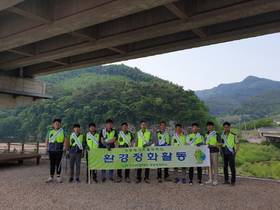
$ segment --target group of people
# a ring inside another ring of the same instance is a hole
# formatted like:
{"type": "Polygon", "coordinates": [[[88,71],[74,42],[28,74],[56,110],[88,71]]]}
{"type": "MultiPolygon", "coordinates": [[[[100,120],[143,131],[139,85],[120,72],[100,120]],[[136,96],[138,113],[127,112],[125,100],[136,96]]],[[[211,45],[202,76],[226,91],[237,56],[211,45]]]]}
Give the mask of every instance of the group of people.
{"type": "MultiPolygon", "coordinates": [[[[86,153],[86,160],[88,164],[88,150],[96,148],[102,148],[110,150],[113,148],[132,147],[167,146],[181,146],[194,145],[192,146],[208,145],[210,152],[210,161],[211,165],[209,173],[209,180],[204,184],[211,184],[214,186],[218,185],[218,164],[219,151],[223,159],[224,181],[222,184],[227,184],[234,186],[236,181],[235,158],[239,148],[239,141],[236,135],[230,131],[230,123],[226,121],[223,125],[224,132],[221,135],[215,131],[213,122],[207,122],[206,126],[207,130],[206,136],[199,133],[199,125],[196,123],[192,124],[191,133],[187,135],[182,134],[182,124],[176,124],[175,129],[175,133],[172,137],[166,130],[166,122],[160,122],[159,127],[159,131],[154,134],[147,130],[147,121],[140,121],[140,129],[135,136],[128,130],[128,125],[125,121],[121,125],[121,129],[118,133],[113,127],[113,121],[109,119],[106,122],[106,127],[98,134],[95,123],[90,123],[88,127],[88,133],[85,135],[80,132],[80,124],[73,124],[73,132],[69,137],[61,127],[61,120],[56,118],[53,122],[53,129],[47,133],[45,145],[46,151],[49,155],[50,163],[50,176],[46,182],[49,183],[54,181],[55,170],[57,176],[56,181],[62,183],[61,174],[61,166],[63,155],[69,156],[70,160],[70,174],[69,183],[74,182],[80,182],[80,170],[81,160],[86,153]],[[230,166],[231,174],[231,183],[229,180],[228,165],[230,166]],[[74,178],[74,167],[76,164],[75,181],[74,178]]],[[[157,179],[160,184],[163,180],[172,181],[169,175],[168,168],[164,168],[164,172],[162,177],[162,168],[157,168],[157,179]]],[[[118,183],[122,181],[122,169],[117,169],[117,179],[114,181],[114,170],[109,170],[109,181],[118,183]]],[[[87,182],[92,179],[92,183],[98,183],[97,176],[97,170],[91,170],[87,175],[87,182]]],[[[199,185],[203,185],[202,178],[202,168],[197,166],[197,177],[199,185]]],[[[187,183],[187,168],[183,166],[181,180],[183,184],[187,183]]],[[[193,185],[194,167],[189,167],[189,185],[193,185]]],[[[145,167],[144,178],[145,183],[150,183],[149,178],[150,169],[145,167]]],[[[130,169],[125,169],[124,173],[125,182],[130,183],[130,169]]],[[[142,182],[142,169],[137,169],[137,176],[136,183],[142,182]]],[[[178,168],[174,168],[174,184],[180,181],[178,172],[178,168]]],[[[106,182],[107,175],[105,170],[101,170],[102,182],[106,182]]]]}

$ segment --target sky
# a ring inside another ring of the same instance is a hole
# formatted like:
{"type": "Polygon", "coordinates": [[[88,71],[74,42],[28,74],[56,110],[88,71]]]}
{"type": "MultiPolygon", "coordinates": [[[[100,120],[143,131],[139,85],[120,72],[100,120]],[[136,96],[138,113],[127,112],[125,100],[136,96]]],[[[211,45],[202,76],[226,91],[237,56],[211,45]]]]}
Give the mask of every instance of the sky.
{"type": "Polygon", "coordinates": [[[222,83],[227,83],[240,82],[250,75],[280,81],[280,33],[273,34],[218,44],[201,47],[153,56],[125,61],[116,63],[119,64],[123,63],[128,66],[140,68],[139,69],[144,72],[149,73],[163,79],[167,80],[184,87],[185,90],[197,90],[210,89],[217,86],[222,83]]]}

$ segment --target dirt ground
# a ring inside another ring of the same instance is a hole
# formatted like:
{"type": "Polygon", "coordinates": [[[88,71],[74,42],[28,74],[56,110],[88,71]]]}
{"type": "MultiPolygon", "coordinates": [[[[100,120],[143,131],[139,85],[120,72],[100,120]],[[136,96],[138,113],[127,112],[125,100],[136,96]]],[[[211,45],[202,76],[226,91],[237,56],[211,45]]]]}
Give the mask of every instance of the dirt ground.
{"type": "MultiPolygon", "coordinates": [[[[158,183],[156,179],[156,171],[151,169],[150,178],[151,183],[147,184],[143,182],[139,184],[135,184],[134,170],[132,170],[130,184],[124,182],[120,183],[101,182],[100,171],[98,171],[99,184],[85,184],[85,178],[86,168],[85,163],[82,163],[81,183],[68,183],[69,175],[63,171],[62,176],[64,183],[59,183],[55,182],[47,184],[45,182],[49,175],[49,161],[43,158],[40,165],[36,166],[35,160],[27,160],[21,165],[16,163],[0,164],[0,209],[37,209],[35,210],[53,209],[57,210],[64,209],[98,209],[102,210],[111,209],[117,210],[122,209],[169,209],[218,209],[245,209],[261,210],[280,209],[280,182],[276,180],[267,181],[242,178],[237,178],[237,185],[233,187],[221,185],[216,186],[206,185],[200,187],[195,179],[193,187],[187,184],[168,182],[158,183]]],[[[223,182],[223,177],[219,176],[219,182],[223,182]]],[[[172,179],[173,177],[173,172],[169,172],[172,179]]],[[[205,182],[207,177],[203,177],[205,182]]]]}

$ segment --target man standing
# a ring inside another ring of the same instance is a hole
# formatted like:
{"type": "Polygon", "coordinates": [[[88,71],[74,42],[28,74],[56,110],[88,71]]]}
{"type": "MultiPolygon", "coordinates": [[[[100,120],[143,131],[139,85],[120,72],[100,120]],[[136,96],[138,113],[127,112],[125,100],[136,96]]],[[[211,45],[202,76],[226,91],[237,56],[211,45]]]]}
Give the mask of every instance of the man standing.
{"type": "MultiPolygon", "coordinates": [[[[199,125],[197,123],[193,123],[195,124],[192,124],[192,133],[188,135],[187,134],[186,140],[186,144],[189,145],[194,145],[199,146],[203,144],[204,140],[203,136],[198,132],[199,128],[199,125]]],[[[203,185],[202,180],[201,182],[202,176],[202,169],[201,167],[197,167],[197,171],[198,183],[199,185],[203,185]]],[[[190,167],[189,170],[189,185],[192,186],[193,184],[193,177],[194,167],[190,167]]]]}
{"type": "MultiPolygon", "coordinates": [[[[100,133],[99,135],[96,131],[96,124],[92,123],[90,123],[88,127],[89,128],[89,132],[87,134],[84,142],[86,150],[89,150],[98,148],[100,143],[100,133]]],[[[93,183],[98,183],[97,178],[97,170],[90,170],[90,175],[88,172],[88,153],[86,152],[87,170],[87,179],[86,183],[88,183],[88,179],[89,181],[93,175],[93,183]]]]}
{"type": "MultiPolygon", "coordinates": [[[[156,137],[153,139],[156,139],[155,144],[157,146],[169,146],[170,144],[170,136],[168,132],[166,130],[166,122],[162,121],[161,123],[160,121],[160,130],[156,133],[156,137]]],[[[157,178],[159,183],[162,183],[162,170],[163,169],[159,168],[157,170],[157,178]]],[[[168,168],[164,168],[164,177],[165,181],[171,181],[170,176],[169,178],[168,168]]]]}
{"type": "Polygon", "coordinates": [[[78,183],[80,182],[79,178],[80,174],[80,171],[81,157],[82,159],[84,154],[83,151],[84,150],[83,145],[84,135],[80,133],[80,125],[78,124],[74,124],[73,127],[74,132],[70,135],[70,139],[69,143],[70,149],[70,176],[69,183],[71,183],[75,180],[73,179],[74,175],[74,166],[76,162],[76,177],[75,181],[78,183]]]}
{"type": "MultiPolygon", "coordinates": [[[[176,124],[175,127],[175,133],[173,137],[172,138],[171,145],[174,146],[185,146],[186,144],[186,136],[183,134],[182,129],[182,125],[180,124],[176,124]]],[[[187,182],[186,177],[186,167],[182,167],[182,183],[185,184],[187,182]]],[[[178,173],[178,168],[174,168],[174,183],[178,183],[179,182],[178,173]]]]}
{"type": "Polygon", "coordinates": [[[56,168],[57,179],[57,182],[61,184],[62,180],[60,176],[61,172],[61,164],[63,153],[63,149],[65,152],[65,144],[67,139],[67,135],[65,131],[61,128],[61,120],[59,119],[54,119],[53,122],[53,130],[47,132],[45,143],[46,150],[49,154],[50,164],[50,176],[46,183],[49,183],[53,181],[54,173],[56,168]]]}
{"type": "Polygon", "coordinates": [[[232,133],[230,130],[230,123],[228,122],[226,122],[223,124],[224,132],[222,135],[223,144],[222,147],[222,155],[224,163],[224,168],[223,166],[224,172],[224,177],[225,181],[221,184],[230,184],[231,186],[235,186],[236,178],[235,159],[236,153],[238,152],[239,146],[239,140],[236,134],[232,133]],[[228,164],[229,162],[231,173],[231,183],[229,182],[228,169],[228,164]]]}
{"type": "MultiPolygon", "coordinates": [[[[125,122],[124,121],[121,125],[121,130],[118,135],[118,140],[116,143],[116,147],[121,148],[129,147],[133,147],[134,145],[133,136],[131,132],[129,131],[128,130],[128,124],[125,122]]],[[[125,169],[125,181],[126,183],[130,183],[130,169],[125,169]]],[[[122,169],[118,169],[117,172],[118,177],[117,178],[117,183],[121,182],[122,174],[122,169]]]]}
{"type": "Polygon", "coordinates": [[[205,182],[205,184],[213,184],[213,186],[219,185],[218,184],[218,158],[219,148],[222,144],[222,141],[219,133],[217,133],[214,129],[214,123],[212,122],[207,122],[206,127],[207,125],[207,133],[205,136],[206,141],[205,144],[209,146],[208,147],[210,150],[210,156],[211,170],[210,174],[212,174],[208,181],[205,182]],[[212,180],[212,175],[214,178],[213,182],[212,180]],[[214,176],[212,173],[214,169],[214,176]]]}
{"type": "MultiPolygon", "coordinates": [[[[101,135],[101,142],[100,147],[103,148],[107,148],[109,151],[112,150],[110,149],[115,147],[115,143],[117,139],[117,134],[116,130],[113,129],[113,122],[111,119],[107,119],[109,120],[106,120],[106,128],[102,129],[101,132],[100,137],[101,135]]],[[[114,170],[109,170],[109,180],[112,182],[114,182],[114,170]]],[[[105,182],[106,180],[106,170],[102,170],[102,182],[105,182]]]]}
{"type": "MultiPolygon", "coordinates": [[[[151,146],[152,143],[151,138],[151,131],[150,133],[147,129],[147,122],[145,121],[141,121],[140,124],[140,131],[137,132],[136,147],[144,147],[151,146]]],[[[136,183],[140,183],[142,179],[142,169],[137,169],[137,179],[136,183]]],[[[146,183],[150,183],[149,178],[149,168],[145,168],[145,176],[144,180],[146,183]]]]}

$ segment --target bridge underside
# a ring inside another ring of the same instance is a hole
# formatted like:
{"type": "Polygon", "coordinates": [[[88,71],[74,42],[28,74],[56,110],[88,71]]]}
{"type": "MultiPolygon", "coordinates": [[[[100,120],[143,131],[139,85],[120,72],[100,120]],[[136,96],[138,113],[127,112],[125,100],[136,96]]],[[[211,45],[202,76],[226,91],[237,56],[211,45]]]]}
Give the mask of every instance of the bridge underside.
{"type": "Polygon", "coordinates": [[[280,0],[229,0],[225,1],[215,0],[99,0],[92,1],[80,0],[0,0],[0,74],[16,77],[33,77],[91,66],[104,64],[191,48],[279,32],[280,28],[280,0]]]}

